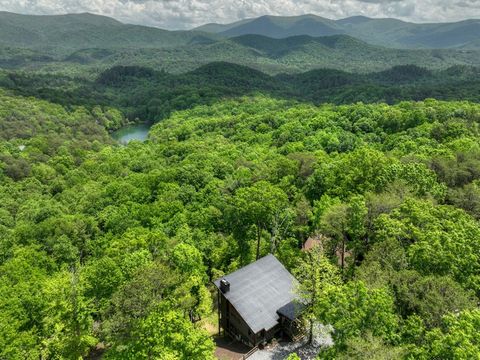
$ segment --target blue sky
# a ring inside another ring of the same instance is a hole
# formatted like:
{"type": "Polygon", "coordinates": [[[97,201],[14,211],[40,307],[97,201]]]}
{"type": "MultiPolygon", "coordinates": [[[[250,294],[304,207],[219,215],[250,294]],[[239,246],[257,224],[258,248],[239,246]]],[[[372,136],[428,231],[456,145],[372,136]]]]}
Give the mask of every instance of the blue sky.
{"type": "Polygon", "coordinates": [[[0,0],[0,10],[29,14],[56,14],[88,12],[110,16],[124,22],[154,26],[170,29],[186,29],[211,22],[228,23],[244,18],[260,16],[265,14],[278,15],[296,15],[308,13],[335,19],[356,15],[363,15],[373,17],[393,17],[408,21],[421,22],[435,22],[456,21],[468,18],[480,18],[480,0],[298,0],[0,0]]]}

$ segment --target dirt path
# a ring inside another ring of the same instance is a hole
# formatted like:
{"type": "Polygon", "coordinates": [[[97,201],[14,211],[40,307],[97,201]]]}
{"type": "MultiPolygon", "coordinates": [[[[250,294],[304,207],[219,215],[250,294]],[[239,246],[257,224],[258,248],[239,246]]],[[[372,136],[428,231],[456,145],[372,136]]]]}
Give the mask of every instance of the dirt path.
{"type": "Polygon", "coordinates": [[[215,357],[220,360],[238,360],[242,359],[243,355],[249,352],[251,348],[237,341],[233,341],[230,339],[225,338],[220,336],[215,338],[215,342],[217,346],[215,352],[215,357]]]}

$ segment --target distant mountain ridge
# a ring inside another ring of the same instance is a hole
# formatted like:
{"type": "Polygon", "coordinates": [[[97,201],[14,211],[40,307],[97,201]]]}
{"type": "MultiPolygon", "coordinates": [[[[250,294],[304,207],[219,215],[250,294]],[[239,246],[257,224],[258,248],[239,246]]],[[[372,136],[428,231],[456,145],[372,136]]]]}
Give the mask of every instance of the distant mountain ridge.
{"type": "Polygon", "coordinates": [[[452,48],[475,49],[480,48],[479,40],[480,36],[480,20],[474,19],[451,23],[432,23],[420,24],[407,22],[396,19],[375,19],[362,16],[358,16],[337,20],[332,20],[314,15],[307,15],[287,17],[265,15],[258,18],[244,20],[230,24],[210,24],[196,28],[195,30],[213,33],[226,37],[233,37],[250,34],[262,35],[274,38],[283,38],[301,35],[307,35],[315,37],[345,34],[352,36],[372,44],[397,48],[452,48]]]}
{"type": "Polygon", "coordinates": [[[125,24],[109,17],[87,13],[60,15],[23,15],[0,11],[0,46],[37,50],[54,49],[59,53],[91,48],[103,49],[122,48],[138,49],[143,48],[176,48],[193,44],[211,44],[223,38],[234,38],[245,35],[260,35],[275,39],[282,39],[300,36],[322,37],[336,35],[348,35],[373,45],[404,49],[456,49],[465,50],[480,49],[480,21],[475,19],[452,23],[422,24],[411,23],[395,19],[375,19],[359,16],[338,20],[332,20],[311,14],[291,17],[267,16],[243,20],[229,24],[208,24],[189,31],[172,31],[146,26],[125,24]]]}
{"type": "Polygon", "coordinates": [[[218,36],[192,31],[170,31],[157,28],[135,25],[125,24],[108,17],[87,13],[77,14],[38,16],[40,15],[23,15],[6,12],[0,12],[0,46],[9,46],[17,48],[26,48],[38,50],[43,49],[55,49],[59,52],[66,50],[76,50],[88,48],[100,48],[104,49],[117,48],[159,48],[176,47],[189,44],[199,39],[214,39],[218,36]]]}
{"type": "MultiPolygon", "coordinates": [[[[340,26],[346,27],[352,24],[368,24],[371,19],[360,17],[345,19],[338,22],[310,15],[300,17],[280,18],[265,17],[256,24],[261,31],[275,29],[276,33],[269,33],[272,37],[254,34],[228,36],[200,31],[171,31],[148,27],[124,24],[111,18],[89,14],[81,14],[46,16],[32,16],[0,12],[0,69],[25,69],[73,72],[99,72],[109,67],[136,65],[165,70],[172,73],[183,73],[210,62],[223,61],[245,65],[271,74],[301,72],[319,68],[330,68],[358,72],[380,71],[394,66],[411,64],[433,69],[443,69],[455,65],[480,66],[480,50],[463,47],[459,49],[399,49],[372,44],[346,33],[332,34],[340,31],[340,26]],[[327,37],[300,34],[315,24],[316,30],[313,34],[328,33],[327,37]],[[287,33],[292,27],[296,28],[296,35],[282,38],[273,36],[280,32],[287,33]]],[[[242,21],[225,30],[235,34],[235,27],[248,25],[249,21],[242,21]]],[[[210,25],[206,28],[221,30],[226,27],[210,25]]],[[[395,21],[396,26],[403,26],[403,22],[395,21]]],[[[476,22],[466,22],[474,27],[476,22]]],[[[475,39],[475,43],[480,46],[480,41],[475,39]]]]}

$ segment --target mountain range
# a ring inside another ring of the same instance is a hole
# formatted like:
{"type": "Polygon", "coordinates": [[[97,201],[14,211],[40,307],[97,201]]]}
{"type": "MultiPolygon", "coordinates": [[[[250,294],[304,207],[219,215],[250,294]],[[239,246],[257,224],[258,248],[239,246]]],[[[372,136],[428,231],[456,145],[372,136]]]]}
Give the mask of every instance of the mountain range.
{"type": "Polygon", "coordinates": [[[289,17],[265,16],[241,21],[229,24],[208,24],[194,29],[226,37],[234,37],[249,34],[256,34],[276,38],[283,38],[300,35],[307,35],[315,37],[344,34],[353,36],[369,43],[384,46],[402,48],[478,48],[480,35],[480,20],[468,20],[452,23],[437,23],[419,24],[393,19],[375,19],[362,16],[357,16],[339,20],[332,20],[314,15],[305,15],[289,17]]]}
{"type": "Polygon", "coordinates": [[[175,73],[187,72],[210,62],[222,61],[245,65],[271,74],[301,72],[319,68],[330,68],[358,72],[381,71],[394,66],[411,64],[431,69],[444,69],[454,65],[480,66],[480,36],[468,43],[466,37],[472,38],[477,22],[473,20],[455,24],[437,24],[440,34],[448,28],[458,35],[453,47],[446,46],[444,42],[453,41],[454,36],[441,37],[444,44],[433,50],[433,40],[424,48],[416,48],[420,38],[427,39],[426,31],[418,32],[412,29],[418,26],[432,28],[433,25],[417,25],[389,19],[379,20],[358,17],[335,21],[310,15],[298,17],[263,17],[227,25],[210,24],[191,31],[171,31],[136,25],[125,24],[110,18],[86,13],[82,14],[47,16],[33,16],[0,12],[0,69],[27,69],[74,74],[96,74],[112,66],[125,65],[139,65],[175,73]],[[412,49],[378,45],[394,33],[397,38],[406,33],[415,34],[415,41],[411,40],[412,49]],[[462,25],[471,24],[473,30],[468,33],[462,25]],[[373,35],[367,40],[367,31],[373,35]]]}
{"type": "Polygon", "coordinates": [[[145,26],[125,24],[108,17],[88,13],[44,16],[23,15],[0,11],[0,45],[38,49],[50,48],[63,49],[101,48],[164,48],[215,42],[221,38],[230,38],[245,35],[260,35],[276,39],[305,35],[313,37],[320,37],[336,35],[348,35],[374,45],[397,48],[416,49],[422,48],[433,49],[453,48],[458,49],[480,49],[480,20],[469,20],[453,23],[439,23],[419,24],[401,21],[396,19],[376,19],[360,16],[337,20],[332,20],[314,15],[308,15],[287,17],[267,16],[244,20],[230,24],[208,24],[189,31],[171,31],[145,26]]]}
{"type": "Polygon", "coordinates": [[[319,68],[340,69],[355,72],[381,71],[394,66],[412,64],[431,69],[443,69],[455,65],[480,66],[480,50],[424,49],[417,50],[395,49],[372,45],[347,35],[335,35],[323,37],[298,36],[281,39],[275,39],[259,35],[245,35],[237,37],[208,42],[173,47],[145,48],[129,48],[115,47],[103,48],[89,47],[76,49],[62,48],[61,54],[57,48],[52,54],[49,49],[37,50],[0,47],[0,69],[29,69],[82,75],[102,71],[113,66],[124,65],[139,65],[158,70],[163,69],[170,73],[183,73],[212,62],[221,61],[245,65],[270,74],[302,72],[319,68]]]}
{"type": "Polygon", "coordinates": [[[41,50],[47,50],[60,53],[87,48],[161,48],[176,47],[207,40],[212,41],[219,36],[210,35],[195,31],[170,31],[152,27],[124,24],[111,18],[87,13],[79,14],[55,15],[47,16],[23,15],[6,12],[0,12],[0,46],[41,50]]]}

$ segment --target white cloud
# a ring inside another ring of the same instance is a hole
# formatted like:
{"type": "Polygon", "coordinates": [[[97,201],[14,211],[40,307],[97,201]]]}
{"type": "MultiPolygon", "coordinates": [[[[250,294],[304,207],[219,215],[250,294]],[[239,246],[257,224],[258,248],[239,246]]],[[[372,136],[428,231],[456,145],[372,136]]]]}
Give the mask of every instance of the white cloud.
{"type": "Polygon", "coordinates": [[[363,15],[371,17],[395,17],[405,20],[419,22],[450,21],[456,21],[468,18],[480,18],[480,0],[328,0],[0,0],[0,10],[31,14],[54,14],[88,12],[114,17],[124,22],[155,26],[172,29],[180,29],[189,28],[210,22],[226,23],[249,17],[254,17],[267,14],[276,15],[295,15],[311,13],[330,18],[339,18],[357,15],[363,15]]]}

